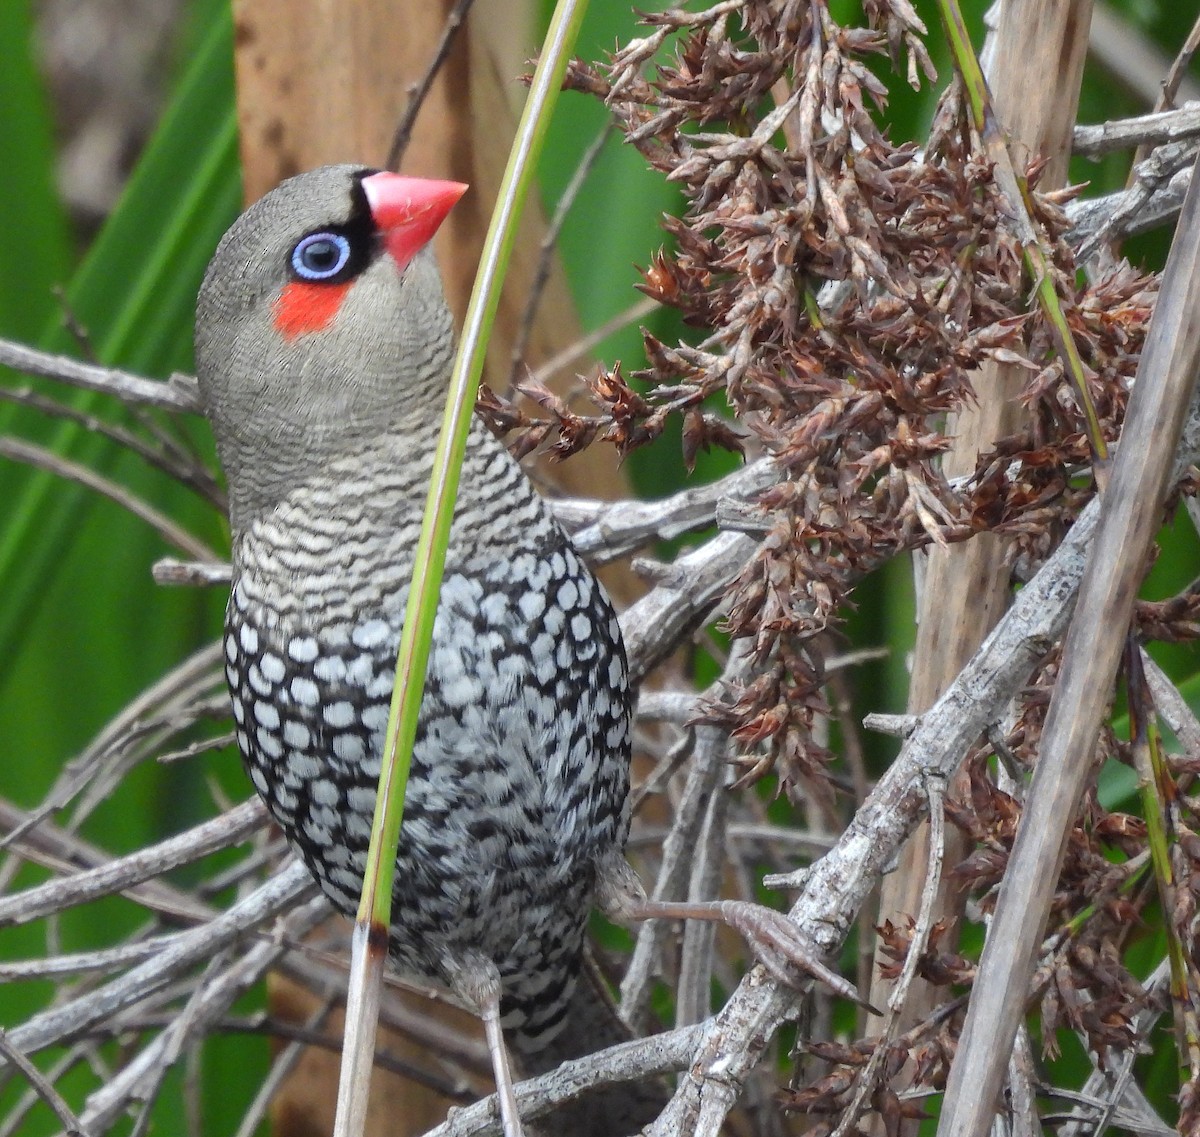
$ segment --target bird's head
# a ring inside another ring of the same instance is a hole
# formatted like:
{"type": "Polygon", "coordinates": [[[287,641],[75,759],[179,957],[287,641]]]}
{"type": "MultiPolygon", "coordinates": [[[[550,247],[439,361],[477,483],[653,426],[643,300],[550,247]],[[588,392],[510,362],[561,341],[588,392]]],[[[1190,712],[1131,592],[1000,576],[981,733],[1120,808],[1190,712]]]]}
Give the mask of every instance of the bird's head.
{"type": "Polygon", "coordinates": [[[299,480],[393,426],[401,430],[431,419],[436,426],[453,345],[453,328],[428,242],[466,187],[459,183],[414,178],[345,165],[325,167],[291,178],[246,210],[223,237],[206,273],[197,302],[196,363],[201,393],[230,483],[233,523],[275,503],[299,480]]]}

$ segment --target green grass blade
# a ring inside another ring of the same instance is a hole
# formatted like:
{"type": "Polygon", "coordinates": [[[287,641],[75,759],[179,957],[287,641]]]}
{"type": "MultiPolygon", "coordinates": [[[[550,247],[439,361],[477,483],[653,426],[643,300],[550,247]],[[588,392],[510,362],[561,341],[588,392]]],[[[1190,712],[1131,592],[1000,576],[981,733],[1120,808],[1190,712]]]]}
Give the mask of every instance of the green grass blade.
{"type": "Polygon", "coordinates": [[[0,7],[0,41],[9,46],[0,73],[0,149],[5,156],[2,192],[5,232],[5,252],[0,258],[0,329],[17,339],[31,337],[39,333],[53,305],[52,287],[66,281],[70,270],[71,255],[69,223],[55,193],[53,128],[32,52],[32,23],[29,0],[14,0],[0,7]]]}
{"type": "MultiPolygon", "coordinates": [[[[237,209],[240,196],[230,68],[231,26],[227,17],[214,23],[179,91],[120,202],[67,291],[71,308],[85,327],[97,329],[93,347],[101,360],[161,374],[190,364],[191,325],[195,291],[209,253],[237,209]]],[[[78,487],[7,465],[0,470],[0,493],[8,503],[0,536],[0,584],[7,601],[0,611],[0,655],[9,656],[84,516],[90,500],[78,487]]],[[[119,450],[75,424],[47,424],[23,408],[0,407],[0,429],[36,439],[57,452],[107,472],[118,465],[119,450]]],[[[77,393],[67,396],[72,405],[89,411],[104,405],[103,395],[77,393]]],[[[41,336],[43,346],[66,351],[66,334],[54,325],[41,336]]],[[[182,490],[158,488],[157,495],[168,500],[183,499],[182,490]]],[[[154,483],[142,480],[133,486],[141,492],[154,483]]]]}
{"type": "Polygon", "coordinates": [[[586,5],[586,0],[560,0],[545,41],[490,223],[456,358],[450,376],[450,389],[408,595],[364,882],[355,932],[348,1007],[363,1008],[363,1014],[348,1016],[335,1134],[358,1133],[365,1115],[366,1094],[353,1091],[368,1078],[378,1000],[372,996],[382,979],[381,967],[391,920],[392,888],[406,787],[458,483],[490,330],[497,310],[502,282],[551,114],[586,5]]]}

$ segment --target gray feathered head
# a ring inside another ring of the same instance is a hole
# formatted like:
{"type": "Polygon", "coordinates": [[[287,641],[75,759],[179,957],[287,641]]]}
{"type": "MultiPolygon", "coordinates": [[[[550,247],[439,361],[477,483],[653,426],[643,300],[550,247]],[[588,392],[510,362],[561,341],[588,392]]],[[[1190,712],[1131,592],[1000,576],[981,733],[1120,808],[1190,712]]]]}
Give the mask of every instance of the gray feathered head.
{"type": "Polygon", "coordinates": [[[289,179],[245,211],[223,237],[208,268],[198,296],[195,345],[199,387],[230,485],[231,509],[235,529],[330,460],[355,450],[383,431],[438,412],[453,346],[452,324],[428,242],[466,187],[458,183],[403,177],[347,165],[325,167],[289,179]]]}

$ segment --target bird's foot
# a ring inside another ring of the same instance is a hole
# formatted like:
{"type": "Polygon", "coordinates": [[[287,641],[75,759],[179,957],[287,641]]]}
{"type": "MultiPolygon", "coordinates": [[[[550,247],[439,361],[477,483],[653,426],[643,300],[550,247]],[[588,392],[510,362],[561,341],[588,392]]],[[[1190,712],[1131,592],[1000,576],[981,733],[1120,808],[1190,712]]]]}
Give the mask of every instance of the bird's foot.
{"type": "Polygon", "coordinates": [[[453,988],[458,995],[482,1020],[487,1044],[492,1064],[504,1137],[525,1137],[517,1105],[507,1046],[500,1025],[501,980],[494,962],[479,955],[447,966],[453,988]]]}
{"type": "Polygon", "coordinates": [[[752,949],[757,959],[774,979],[790,987],[800,986],[805,975],[818,980],[838,994],[878,1014],[852,984],[823,963],[815,946],[787,916],[763,905],[746,901],[726,900],[703,902],[663,901],[648,898],[632,868],[621,857],[619,865],[615,861],[601,874],[600,905],[607,915],[620,922],[650,919],[698,919],[724,923],[739,933],[752,949]]]}

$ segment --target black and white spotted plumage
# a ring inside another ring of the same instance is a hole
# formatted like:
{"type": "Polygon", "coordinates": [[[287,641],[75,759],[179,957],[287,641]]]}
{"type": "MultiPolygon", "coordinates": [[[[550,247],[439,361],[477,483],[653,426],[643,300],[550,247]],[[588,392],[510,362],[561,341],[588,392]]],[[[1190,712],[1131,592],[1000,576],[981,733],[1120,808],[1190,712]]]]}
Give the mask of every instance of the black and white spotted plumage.
{"type": "MultiPolygon", "coordinates": [[[[394,893],[392,954],[402,969],[442,981],[465,952],[480,951],[496,963],[504,983],[505,1024],[527,1050],[547,1040],[561,1024],[575,978],[597,861],[624,842],[630,711],[624,656],[613,607],[517,466],[482,426],[474,427],[452,534],[408,786],[394,893]]],[[[414,461],[403,439],[388,437],[352,460],[356,479],[369,478],[370,494],[335,476],[298,487],[277,509],[235,536],[236,573],[227,618],[226,657],[240,747],[257,790],[331,899],[345,913],[355,909],[362,881],[400,631],[429,463],[414,461]]]]}
{"type": "MultiPolygon", "coordinates": [[[[255,787],[330,899],[345,913],[358,906],[399,636],[451,357],[453,332],[432,258],[426,249],[398,262],[389,236],[378,231],[367,171],[330,167],[290,180],[244,214],[221,243],[200,293],[197,321],[197,371],[230,489],[234,576],[225,634],[227,672],[241,751],[255,787]],[[329,233],[323,256],[351,241],[352,254],[323,293],[296,251],[329,233]]],[[[584,932],[601,862],[622,848],[626,833],[631,700],[620,633],[612,606],[519,467],[481,424],[472,427],[449,546],[400,838],[390,950],[400,969],[453,984],[457,970],[479,955],[494,963],[502,979],[502,1020],[518,1051],[537,1056],[561,1032],[577,979],[584,932]]]]}

